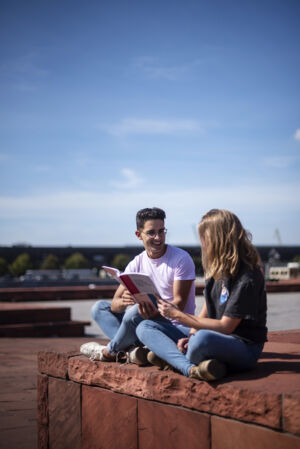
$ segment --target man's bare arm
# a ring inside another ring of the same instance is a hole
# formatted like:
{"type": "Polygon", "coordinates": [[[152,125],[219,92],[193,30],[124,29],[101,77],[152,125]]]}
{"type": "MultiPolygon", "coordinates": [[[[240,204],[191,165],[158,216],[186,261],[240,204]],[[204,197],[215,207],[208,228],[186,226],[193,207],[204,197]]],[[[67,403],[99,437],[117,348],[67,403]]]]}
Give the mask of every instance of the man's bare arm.
{"type": "Polygon", "coordinates": [[[122,285],[120,285],[117,289],[114,295],[111,305],[111,311],[115,313],[120,313],[124,312],[129,305],[131,305],[135,304],[135,303],[132,296],[126,288],[122,285]]]}
{"type": "Polygon", "coordinates": [[[188,300],[189,295],[193,282],[193,280],[175,280],[173,284],[173,300],[170,302],[175,305],[182,311],[186,305],[188,300]]]}

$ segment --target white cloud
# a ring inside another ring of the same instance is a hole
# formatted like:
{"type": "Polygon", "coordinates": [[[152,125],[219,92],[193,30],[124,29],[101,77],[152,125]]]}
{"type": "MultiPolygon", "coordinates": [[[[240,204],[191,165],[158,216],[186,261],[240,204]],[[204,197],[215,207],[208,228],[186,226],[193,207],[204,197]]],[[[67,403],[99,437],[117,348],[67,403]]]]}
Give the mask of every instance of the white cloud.
{"type": "Polygon", "coordinates": [[[108,132],[113,135],[119,136],[123,135],[136,134],[153,134],[157,135],[168,134],[187,133],[196,132],[202,132],[202,128],[200,125],[200,123],[194,120],[157,120],[147,119],[125,118],[116,124],[105,126],[101,126],[108,132]]]}
{"type": "Polygon", "coordinates": [[[296,159],[295,157],[291,156],[271,156],[273,157],[268,157],[263,159],[264,165],[265,165],[272,168],[286,168],[292,165],[292,164],[296,159]]]}
{"type": "Polygon", "coordinates": [[[232,210],[240,217],[245,226],[251,230],[256,241],[267,243],[267,238],[272,239],[274,229],[280,225],[280,233],[288,237],[283,239],[284,243],[298,243],[300,236],[299,228],[296,224],[300,216],[300,204],[294,200],[300,196],[300,184],[283,185],[275,184],[268,186],[263,185],[233,186],[226,186],[222,189],[202,188],[158,191],[154,189],[116,190],[105,192],[89,192],[75,191],[20,197],[0,197],[1,223],[0,243],[5,245],[20,241],[26,241],[32,244],[57,244],[114,245],[137,244],[134,233],[136,211],[144,207],[161,207],[167,211],[168,243],[195,244],[194,224],[198,222],[203,214],[214,207],[232,210]]]}
{"type": "Polygon", "coordinates": [[[191,75],[193,71],[202,65],[206,65],[213,60],[211,52],[211,48],[209,55],[203,55],[201,59],[196,59],[192,60],[179,64],[174,65],[162,62],[158,58],[146,56],[137,58],[133,61],[132,66],[135,70],[144,74],[148,79],[159,80],[175,81],[186,80],[187,76],[191,75]]]}
{"type": "Polygon", "coordinates": [[[295,140],[300,141],[300,128],[298,128],[295,133],[294,136],[295,140]]]}
{"type": "Polygon", "coordinates": [[[7,218],[46,217],[56,213],[72,211],[78,214],[90,211],[93,215],[100,208],[118,208],[122,210],[127,208],[146,207],[150,204],[163,205],[166,209],[179,210],[186,210],[189,215],[199,216],[198,210],[204,211],[213,207],[219,207],[233,209],[241,209],[254,208],[259,212],[275,207],[284,210],[290,207],[300,211],[300,204],[295,202],[295,197],[300,197],[300,184],[282,185],[278,184],[268,186],[262,185],[219,188],[204,187],[192,189],[168,190],[160,191],[153,188],[149,191],[145,189],[131,192],[113,191],[104,192],[82,191],[58,192],[47,194],[20,196],[0,197],[0,208],[2,212],[2,217],[7,218]]]}
{"type": "Polygon", "coordinates": [[[181,79],[190,69],[190,64],[184,64],[175,66],[165,65],[161,64],[156,58],[150,57],[141,57],[137,59],[133,63],[134,68],[138,70],[143,72],[148,78],[153,79],[164,79],[170,81],[175,81],[181,79]]]}
{"type": "Polygon", "coordinates": [[[125,168],[121,170],[121,174],[123,175],[124,179],[124,181],[112,181],[111,184],[115,187],[122,189],[126,189],[135,188],[139,185],[144,181],[142,177],[141,179],[132,169],[125,168]]]}
{"type": "Polygon", "coordinates": [[[25,54],[17,58],[5,61],[0,64],[0,77],[3,78],[4,77],[9,79],[14,87],[19,90],[24,91],[32,91],[37,88],[37,84],[48,75],[48,71],[44,69],[39,67],[38,59],[39,55],[34,52],[30,52],[32,53],[25,54]]]}

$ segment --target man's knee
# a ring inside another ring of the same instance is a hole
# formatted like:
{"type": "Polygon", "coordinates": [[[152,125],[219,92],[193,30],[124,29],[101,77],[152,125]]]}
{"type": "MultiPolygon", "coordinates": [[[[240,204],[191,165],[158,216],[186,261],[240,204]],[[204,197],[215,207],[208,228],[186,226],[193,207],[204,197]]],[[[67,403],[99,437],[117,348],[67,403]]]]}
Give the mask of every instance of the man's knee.
{"type": "Polygon", "coordinates": [[[110,306],[111,306],[110,302],[101,300],[99,300],[92,306],[91,310],[91,314],[94,320],[98,317],[101,312],[105,311],[110,310],[110,306]]]}
{"type": "Polygon", "coordinates": [[[136,304],[128,308],[127,309],[124,315],[123,320],[123,321],[127,322],[131,322],[131,321],[135,322],[137,318],[138,320],[141,319],[142,319],[138,311],[138,305],[136,304]]]}
{"type": "Polygon", "coordinates": [[[138,338],[142,341],[143,336],[145,331],[149,330],[150,328],[153,329],[153,321],[149,320],[142,320],[138,325],[136,329],[136,334],[138,338]]]}

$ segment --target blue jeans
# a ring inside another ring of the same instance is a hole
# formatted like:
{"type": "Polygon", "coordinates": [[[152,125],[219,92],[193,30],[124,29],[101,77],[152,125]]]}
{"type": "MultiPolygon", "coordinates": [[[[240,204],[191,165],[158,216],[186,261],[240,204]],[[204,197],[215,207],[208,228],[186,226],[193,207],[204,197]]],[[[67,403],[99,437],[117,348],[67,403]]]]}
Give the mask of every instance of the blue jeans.
{"type": "Polygon", "coordinates": [[[93,305],[91,310],[91,314],[93,318],[104,333],[111,339],[115,336],[121,324],[124,314],[125,313],[113,313],[111,310],[111,306],[110,302],[106,301],[99,300],[93,305]]]}
{"type": "Polygon", "coordinates": [[[230,371],[240,371],[250,369],[254,367],[262,351],[264,344],[248,344],[244,342],[236,337],[209,330],[200,330],[190,337],[188,347],[186,354],[181,353],[177,347],[177,341],[181,338],[188,336],[189,328],[182,326],[175,326],[171,323],[157,322],[153,320],[145,320],[139,324],[136,332],[139,340],[160,357],[186,376],[189,376],[191,367],[197,365],[202,361],[208,359],[216,359],[225,363],[230,371]]]}
{"type": "Polygon", "coordinates": [[[129,307],[127,309],[124,313],[115,313],[111,311],[110,302],[100,300],[94,304],[91,311],[93,319],[94,319],[102,330],[111,340],[106,349],[112,354],[116,354],[120,351],[126,350],[131,346],[139,346],[141,344],[136,335],[136,326],[144,319],[139,315],[137,304],[129,307]]]}

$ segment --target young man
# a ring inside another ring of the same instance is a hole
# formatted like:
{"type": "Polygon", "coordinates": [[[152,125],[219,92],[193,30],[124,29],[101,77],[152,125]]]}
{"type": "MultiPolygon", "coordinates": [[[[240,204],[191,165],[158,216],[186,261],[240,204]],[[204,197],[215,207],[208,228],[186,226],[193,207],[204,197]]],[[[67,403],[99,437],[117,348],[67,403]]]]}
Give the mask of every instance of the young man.
{"type": "MultiPolygon", "coordinates": [[[[183,250],[166,244],[165,212],[158,208],[146,208],[137,212],[136,219],[137,229],[135,233],[138,239],[142,241],[145,249],[142,253],[137,256],[127,265],[125,272],[141,272],[149,275],[158,289],[159,295],[162,299],[170,302],[186,313],[195,314],[195,269],[194,264],[189,254],[183,250]]],[[[94,342],[87,343],[81,346],[80,351],[92,360],[115,361],[119,352],[130,350],[128,360],[134,363],[144,364],[146,355],[136,335],[136,327],[143,319],[166,320],[159,313],[155,305],[146,301],[137,306],[132,296],[126,288],[120,285],[117,290],[111,303],[100,300],[92,307],[92,316],[104,332],[111,340],[106,347],[94,342]]],[[[175,326],[180,324],[174,321],[175,326]]]]}

